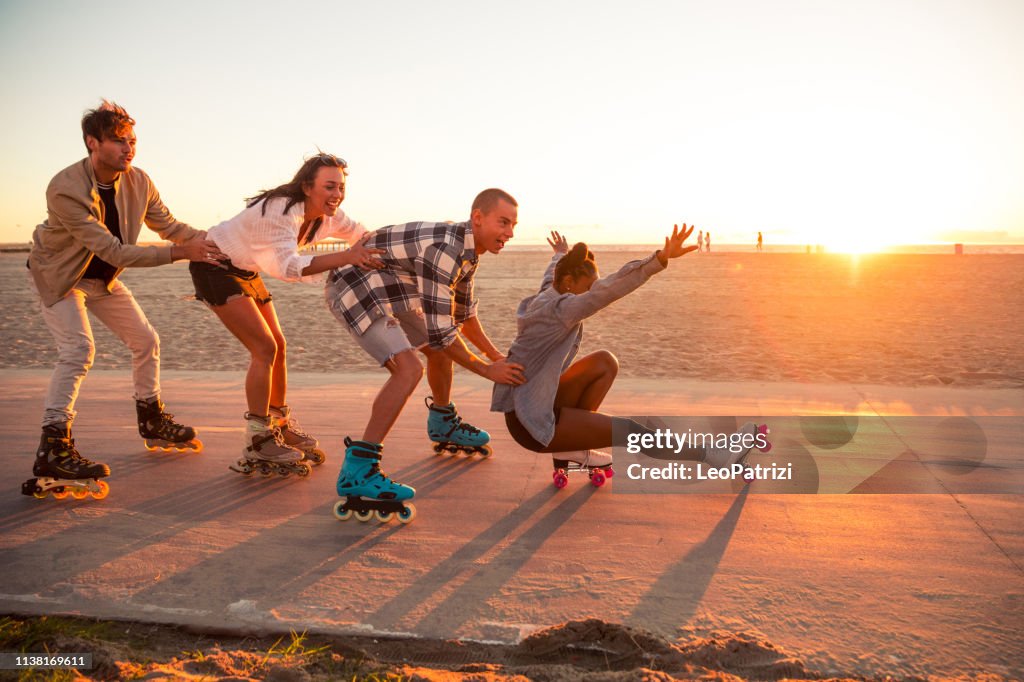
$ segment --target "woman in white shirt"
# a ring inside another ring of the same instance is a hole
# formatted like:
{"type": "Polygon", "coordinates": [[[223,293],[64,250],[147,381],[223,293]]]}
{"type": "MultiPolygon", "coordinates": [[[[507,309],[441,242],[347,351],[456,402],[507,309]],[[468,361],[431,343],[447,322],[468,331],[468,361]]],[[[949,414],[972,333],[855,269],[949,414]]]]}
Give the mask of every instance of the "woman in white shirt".
{"type": "Polygon", "coordinates": [[[252,355],[245,383],[247,403],[245,448],[235,470],[250,474],[256,467],[265,472],[309,474],[310,466],[304,458],[319,464],[324,460],[316,440],[302,431],[291,417],[286,401],[287,378],[286,343],[270,295],[261,279],[260,272],[284,281],[320,282],[318,274],[350,263],[370,270],[382,265],[375,255],[382,252],[362,245],[368,231],[338,208],[344,199],[347,163],[336,156],[321,153],[305,162],[290,182],[247,199],[247,208],[234,217],[208,230],[208,237],[231,259],[220,264],[197,263],[190,269],[198,300],[205,302],[252,355]],[[300,247],[331,237],[340,238],[352,245],[348,250],[320,255],[299,254],[300,247]]]}

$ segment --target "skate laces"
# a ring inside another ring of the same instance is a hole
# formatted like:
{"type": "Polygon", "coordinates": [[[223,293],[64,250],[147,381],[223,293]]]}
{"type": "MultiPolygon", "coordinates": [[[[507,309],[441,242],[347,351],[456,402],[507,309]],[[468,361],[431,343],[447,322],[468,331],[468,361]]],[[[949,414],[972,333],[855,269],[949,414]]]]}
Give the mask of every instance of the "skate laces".
{"type": "Polygon", "coordinates": [[[64,459],[68,460],[73,464],[79,464],[86,467],[93,466],[95,463],[81,455],[77,450],[73,438],[68,439],[61,439],[60,443],[65,448],[62,455],[57,455],[57,459],[64,459]]]}
{"type": "Polygon", "coordinates": [[[457,414],[455,414],[444,417],[445,422],[450,422],[454,421],[454,425],[449,433],[459,430],[467,433],[473,435],[480,433],[480,429],[466,423],[462,420],[461,416],[457,414]]]}
{"type": "Polygon", "coordinates": [[[173,421],[173,414],[165,412],[162,409],[156,416],[155,414],[157,427],[166,427],[170,429],[175,436],[179,436],[184,435],[186,427],[173,421]]]}
{"type": "Polygon", "coordinates": [[[287,431],[303,439],[308,439],[312,437],[300,427],[293,417],[287,417],[289,418],[279,421],[279,429],[282,431],[288,430],[287,431]]]}

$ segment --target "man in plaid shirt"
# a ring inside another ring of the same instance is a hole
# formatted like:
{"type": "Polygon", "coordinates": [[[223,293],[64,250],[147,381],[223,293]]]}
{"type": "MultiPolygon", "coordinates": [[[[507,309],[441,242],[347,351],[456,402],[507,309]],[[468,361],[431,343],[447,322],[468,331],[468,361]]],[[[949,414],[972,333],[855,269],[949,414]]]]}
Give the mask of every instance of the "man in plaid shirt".
{"type": "MultiPolygon", "coordinates": [[[[450,410],[453,418],[445,420],[467,434],[480,431],[462,423],[450,402],[454,362],[496,383],[516,385],[524,383],[521,364],[509,363],[484,332],[476,313],[473,279],[482,253],[498,253],[513,235],[518,205],[513,197],[500,189],[489,189],[480,193],[473,202],[470,220],[459,223],[416,222],[382,228],[374,232],[363,246],[370,249],[382,249],[383,269],[368,271],[349,266],[331,271],[326,289],[327,302],[333,314],[348,327],[355,341],[391,373],[373,404],[370,420],[356,446],[379,448],[423,375],[424,368],[415,351],[420,350],[427,358],[427,374],[434,404],[432,411],[450,410]],[[463,339],[468,339],[490,362],[472,353],[463,339]]],[[[339,494],[345,474],[346,463],[339,481],[339,494]]]]}

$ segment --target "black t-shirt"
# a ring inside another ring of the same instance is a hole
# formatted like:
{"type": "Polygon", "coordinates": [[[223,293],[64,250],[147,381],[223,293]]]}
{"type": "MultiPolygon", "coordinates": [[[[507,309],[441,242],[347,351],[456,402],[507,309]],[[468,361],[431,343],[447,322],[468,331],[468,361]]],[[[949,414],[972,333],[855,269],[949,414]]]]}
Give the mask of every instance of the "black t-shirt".
{"type": "MultiPolygon", "coordinates": [[[[115,190],[113,185],[105,185],[97,183],[98,192],[104,205],[105,213],[105,225],[109,231],[123,243],[120,227],[119,216],[115,200],[115,190]]],[[[94,255],[89,264],[82,278],[99,279],[108,284],[114,278],[117,268],[94,255]]]]}

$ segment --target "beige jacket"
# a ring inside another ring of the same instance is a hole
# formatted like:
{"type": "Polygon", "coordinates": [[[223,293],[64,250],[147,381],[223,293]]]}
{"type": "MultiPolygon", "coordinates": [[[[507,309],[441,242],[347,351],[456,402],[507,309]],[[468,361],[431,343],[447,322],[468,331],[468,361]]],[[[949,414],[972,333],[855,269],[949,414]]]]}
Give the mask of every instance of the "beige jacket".
{"type": "Polygon", "coordinates": [[[204,233],[176,220],[162,202],[158,192],[146,173],[134,167],[120,174],[115,182],[116,201],[123,244],[105,226],[104,206],[97,190],[96,180],[90,159],[86,158],[57,173],[46,190],[48,218],[35,229],[29,259],[30,270],[45,306],[51,306],[67,295],[80,280],[94,255],[117,268],[117,276],[125,267],[149,267],[171,263],[171,246],[137,246],[143,222],[165,240],[180,244],[204,233]]]}

